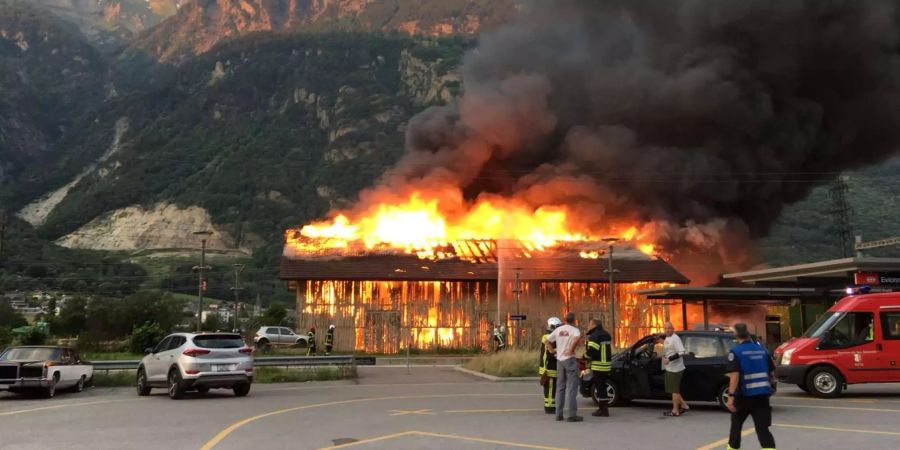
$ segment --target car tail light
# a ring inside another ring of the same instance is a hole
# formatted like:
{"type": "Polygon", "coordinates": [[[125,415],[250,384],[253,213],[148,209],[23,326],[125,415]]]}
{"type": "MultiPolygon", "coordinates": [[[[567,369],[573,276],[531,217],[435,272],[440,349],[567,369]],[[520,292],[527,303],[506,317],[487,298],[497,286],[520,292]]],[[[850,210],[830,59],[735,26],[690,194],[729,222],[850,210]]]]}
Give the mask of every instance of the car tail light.
{"type": "Polygon", "coordinates": [[[199,372],[199,370],[193,369],[192,369],[185,370],[185,373],[191,375],[198,374],[199,372]]]}
{"type": "Polygon", "coordinates": [[[244,370],[246,371],[244,372],[251,373],[255,370],[252,368],[248,368],[244,370]]]}
{"type": "Polygon", "coordinates": [[[247,354],[251,354],[253,351],[253,349],[249,347],[243,347],[245,348],[240,348],[239,351],[241,353],[247,354]]]}
{"type": "Polygon", "coordinates": [[[183,354],[187,356],[193,357],[201,355],[209,354],[211,350],[192,348],[184,351],[183,354]]]}

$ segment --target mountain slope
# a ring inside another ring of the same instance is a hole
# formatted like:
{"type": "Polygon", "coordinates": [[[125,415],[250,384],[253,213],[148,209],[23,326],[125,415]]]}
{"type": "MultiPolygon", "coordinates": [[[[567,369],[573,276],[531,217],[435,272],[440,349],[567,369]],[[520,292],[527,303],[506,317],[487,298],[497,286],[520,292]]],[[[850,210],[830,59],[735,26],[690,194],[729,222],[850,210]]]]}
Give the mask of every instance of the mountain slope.
{"type": "Polygon", "coordinates": [[[59,158],[68,156],[59,151],[59,142],[75,130],[111,92],[107,82],[107,65],[78,29],[24,0],[0,0],[0,204],[7,205],[16,203],[12,197],[13,192],[25,192],[48,176],[59,158]]]}
{"type": "Polygon", "coordinates": [[[252,0],[196,0],[181,7],[176,15],[142,35],[128,51],[149,54],[162,61],[183,62],[192,55],[204,53],[223,40],[260,31],[304,31],[323,32],[339,30],[392,32],[397,31],[411,35],[444,36],[455,34],[473,35],[485,27],[491,27],[508,19],[515,9],[514,0],[252,0]]]}
{"type": "MultiPolygon", "coordinates": [[[[72,153],[86,153],[97,147],[109,148],[115,141],[118,149],[74,183],[54,206],[41,230],[44,236],[62,239],[67,245],[94,248],[100,240],[75,238],[90,235],[102,226],[112,235],[127,235],[126,229],[143,225],[115,218],[135,217],[135,212],[165,209],[169,205],[201,208],[226,238],[224,247],[254,249],[265,246],[280,247],[283,229],[320,216],[374,181],[401,153],[406,120],[424,107],[454,97],[460,79],[453,73],[468,42],[458,39],[423,40],[408,37],[359,34],[274,35],[257,34],[219,47],[181,66],[169,83],[160,83],[149,90],[111,100],[79,139],[68,140],[72,153]],[[125,120],[128,129],[117,138],[116,129],[125,120]]],[[[157,236],[190,234],[196,215],[174,215],[168,223],[149,224],[141,242],[153,241],[156,247],[178,246],[157,236]]],[[[111,247],[105,239],[104,249],[134,250],[135,239],[123,238],[111,247]]]]}
{"type": "Polygon", "coordinates": [[[136,37],[138,33],[150,28],[166,18],[175,14],[180,6],[189,0],[33,0],[35,4],[42,6],[59,17],[78,26],[85,35],[102,50],[113,50],[136,37]]]}

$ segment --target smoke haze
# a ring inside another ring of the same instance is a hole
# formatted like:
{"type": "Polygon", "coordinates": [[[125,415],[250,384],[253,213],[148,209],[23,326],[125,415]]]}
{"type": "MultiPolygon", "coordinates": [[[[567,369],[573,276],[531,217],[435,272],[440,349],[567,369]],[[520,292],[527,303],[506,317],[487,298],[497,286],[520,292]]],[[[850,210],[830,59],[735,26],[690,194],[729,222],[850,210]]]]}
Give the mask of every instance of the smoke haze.
{"type": "Polygon", "coordinates": [[[409,122],[406,154],[380,185],[363,192],[355,210],[363,210],[375,202],[402,197],[414,190],[444,193],[461,205],[477,198],[510,199],[533,206],[565,204],[587,230],[614,219],[627,219],[643,225],[664,249],[713,252],[728,264],[745,265],[747,242],[766,234],[784,206],[804,198],[814,186],[831,181],[840,171],[880,161],[895,153],[900,135],[900,60],[898,56],[898,1],[705,0],[616,0],[539,1],[526,4],[517,20],[482,37],[463,65],[465,93],[455,104],[428,109],[409,122]]]}

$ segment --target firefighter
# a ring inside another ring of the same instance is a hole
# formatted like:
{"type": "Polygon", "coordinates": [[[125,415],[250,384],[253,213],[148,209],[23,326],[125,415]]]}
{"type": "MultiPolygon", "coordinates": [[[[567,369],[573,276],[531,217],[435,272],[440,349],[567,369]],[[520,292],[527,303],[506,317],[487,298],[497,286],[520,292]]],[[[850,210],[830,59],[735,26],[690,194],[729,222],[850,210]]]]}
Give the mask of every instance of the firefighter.
{"type": "Polygon", "coordinates": [[[325,356],[329,356],[333,348],[335,325],[331,324],[328,329],[326,333],[325,342],[325,356]]]}
{"type": "Polygon", "coordinates": [[[770,431],[772,411],[770,404],[770,397],[773,393],[771,382],[771,374],[774,370],[774,365],[765,348],[751,340],[746,324],[740,322],[734,326],[735,336],[738,343],[729,353],[726,369],[729,379],[727,408],[732,412],[729,438],[726,450],[740,450],[743,425],[748,415],[752,416],[757,436],[763,450],[775,450],[774,438],[770,431]]]}
{"type": "Polygon", "coordinates": [[[500,327],[495,327],[493,331],[493,339],[496,345],[496,351],[500,351],[504,349],[506,344],[505,343],[504,335],[505,327],[501,325],[500,327]]]}
{"type": "Polygon", "coordinates": [[[316,330],[314,325],[310,327],[310,328],[307,334],[308,340],[308,349],[307,356],[315,356],[317,352],[316,345],[316,330]]]}
{"type": "Polygon", "coordinates": [[[604,330],[599,319],[593,318],[590,322],[590,328],[587,334],[587,348],[584,356],[589,360],[589,367],[592,373],[593,387],[598,392],[598,409],[591,415],[597,417],[609,417],[608,406],[607,381],[611,370],[612,349],[611,344],[612,338],[610,334],[604,330]]]}
{"type": "Polygon", "coordinates": [[[547,338],[552,331],[562,323],[558,317],[550,317],[547,323],[547,329],[541,340],[542,344],[540,350],[539,373],[543,387],[544,407],[545,413],[550,414],[555,414],[555,395],[557,372],[557,362],[555,354],[553,352],[553,346],[551,343],[551,350],[547,350],[547,338]]]}

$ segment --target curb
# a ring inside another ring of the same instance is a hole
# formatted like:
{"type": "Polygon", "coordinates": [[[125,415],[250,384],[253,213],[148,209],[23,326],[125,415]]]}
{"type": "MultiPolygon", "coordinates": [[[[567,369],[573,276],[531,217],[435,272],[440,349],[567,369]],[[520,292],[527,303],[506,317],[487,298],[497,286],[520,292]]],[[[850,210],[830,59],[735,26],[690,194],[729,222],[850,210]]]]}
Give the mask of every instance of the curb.
{"type": "Polygon", "coordinates": [[[541,379],[538,377],[500,377],[487,374],[464,368],[460,366],[454,366],[454,370],[463,373],[488,380],[494,382],[536,382],[541,379]]]}

